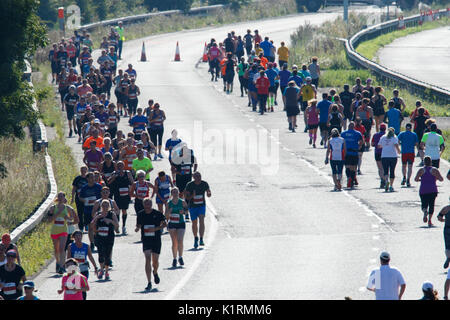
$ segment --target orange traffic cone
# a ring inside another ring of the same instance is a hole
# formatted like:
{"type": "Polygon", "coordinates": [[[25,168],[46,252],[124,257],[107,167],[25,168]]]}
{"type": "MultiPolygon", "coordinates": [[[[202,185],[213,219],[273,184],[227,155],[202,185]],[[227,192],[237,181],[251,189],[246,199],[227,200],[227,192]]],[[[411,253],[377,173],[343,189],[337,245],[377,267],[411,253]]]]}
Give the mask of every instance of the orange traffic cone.
{"type": "Polygon", "coordinates": [[[174,61],[178,61],[182,60],[180,58],[180,53],[178,41],[177,42],[175,56],[175,57],[174,61]]]}
{"type": "Polygon", "coordinates": [[[203,57],[202,61],[205,62],[209,61],[208,60],[207,53],[207,44],[205,41],[204,54],[203,52],[203,57]]]}
{"type": "Polygon", "coordinates": [[[146,60],[145,45],[143,41],[141,56],[141,60],[140,61],[144,62],[148,60],[146,60]]]}

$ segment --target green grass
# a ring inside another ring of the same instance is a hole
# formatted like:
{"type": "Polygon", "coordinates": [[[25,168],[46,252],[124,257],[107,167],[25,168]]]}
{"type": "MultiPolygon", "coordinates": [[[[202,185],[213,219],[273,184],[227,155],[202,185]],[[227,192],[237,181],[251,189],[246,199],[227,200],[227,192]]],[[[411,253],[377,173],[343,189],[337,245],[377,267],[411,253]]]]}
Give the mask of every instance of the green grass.
{"type": "Polygon", "coordinates": [[[421,26],[411,27],[405,28],[407,29],[398,30],[385,34],[379,36],[371,40],[363,42],[357,46],[356,51],[368,59],[374,60],[378,51],[385,46],[391,43],[395,40],[402,37],[415,33],[427,30],[429,30],[450,25],[450,18],[443,18],[443,19],[435,21],[425,23],[421,26]]]}
{"type": "Polygon", "coordinates": [[[448,145],[448,144],[450,137],[450,129],[446,130],[444,130],[443,133],[444,138],[447,143],[446,142],[446,147],[443,153],[441,158],[446,160],[449,161],[450,161],[450,145],[448,145]]]}
{"type": "MultiPolygon", "coordinates": [[[[64,119],[60,111],[59,102],[52,87],[47,83],[48,65],[43,65],[39,68],[43,73],[43,79],[35,84],[34,82],[36,92],[38,96],[38,107],[41,113],[43,121],[46,125],[55,127],[57,135],[55,140],[49,142],[48,152],[52,160],[53,169],[58,188],[58,191],[64,191],[69,199],[72,187],[71,185],[73,178],[77,175],[78,171],[75,160],[72,155],[71,148],[65,145],[64,124],[64,119]]],[[[22,237],[18,243],[23,266],[26,272],[27,276],[34,274],[44,266],[47,260],[53,257],[53,247],[50,235],[51,224],[44,218],[44,221],[36,227],[33,231],[22,237]]]]}

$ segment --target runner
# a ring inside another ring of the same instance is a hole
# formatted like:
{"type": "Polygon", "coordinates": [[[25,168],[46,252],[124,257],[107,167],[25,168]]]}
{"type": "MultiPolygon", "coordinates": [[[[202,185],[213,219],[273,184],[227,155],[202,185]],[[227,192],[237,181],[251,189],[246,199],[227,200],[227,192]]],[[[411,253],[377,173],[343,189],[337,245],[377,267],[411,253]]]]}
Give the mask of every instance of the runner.
{"type": "Polygon", "coordinates": [[[62,278],[61,289],[57,291],[59,295],[60,294],[64,293],[64,297],[63,300],[83,300],[83,292],[89,291],[89,287],[88,282],[86,277],[78,272],[78,262],[72,258],[65,261],[65,267],[68,271],[62,278]]]}
{"type": "Polygon", "coordinates": [[[84,224],[83,214],[83,210],[84,206],[82,201],[80,199],[80,192],[82,187],[88,183],[86,176],[88,170],[87,166],[81,166],[80,171],[80,175],[75,178],[72,183],[72,189],[71,204],[73,204],[74,200],[76,205],[77,211],[78,220],[79,220],[78,226],[80,230],[83,230],[84,224]]]}
{"type": "Polygon", "coordinates": [[[206,212],[205,193],[206,192],[207,197],[211,197],[211,191],[208,183],[202,180],[200,172],[196,171],[193,175],[194,180],[188,183],[186,187],[185,197],[189,204],[189,212],[191,217],[192,223],[192,229],[194,237],[194,248],[197,249],[199,245],[204,246],[204,242],[203,238],[205,231],[205,224],[204,220],[206,212]],[[198,228],[198,224],[197,217],[199,221],[199,231],[198,228]],[[200,236],[200,242],[198,236],[198,232],[200,236]]]}
{"type": "Polygon", "coordinates": [[[371,130],[373,123],[373,111],[372,107],[369,106],[370,100],[369,98],[363,98],[361,104],[356,110],[356,117],[357,117],[361,118],[362,124],[365,128],[364,141],[365,139],[365,151],[369,150],[370,146],[369,143],[371,135],[371,130]]]}
{"type": "Polygon", "coordinates": [[[277,51],[278,56],[279,60],[279,64],[282,68],[283,67],[285,63],[287,65],[289,58],[289,52],[290,54],[288,47],[285,46],[285,42],[283,41],[282,41],[280,46],[277,51]]]}
{"type": "Polygon", "coordinates": [[[83,127],[85,123],[89,122],[89,116],[91,115],[90,110],[88,115],[86,115],[88,107],[89,109],[91,108],[87,105],[85,96],[80,96],[79,101],[76,106],[76,118],[77,132],[79,136],[78,142],[79,144],[82,140],[83,133],[82,132],[82,127],[83,127]]]}
{"type": "Polygon", "coordinates": [[[210,48],[208,52],[209,67],[209,71],[211,74],[211,81],[213,81],[215,75],[215,80],[217,83],[219,75],[220,72],[219,59],[222,54],[222,53],[218,47],[217,48],[217,43],[214,42],[210,48]]]}
{"type": "Polygon", "coordinates": [[[252,108],[252,111],[256,111],[257,101],[258,103],[257,89],[254,82],[255,78],[259,73],[258,74],[257,64],[253,64],[246,72],[246,75],[248,79],[248,93],[250,101],[249,102],[249,108],[251,104],[252,108]]]}
{"type": "Polygon", "coordinates": [[[119,224],[116,214],[112,210],[109,198],[101,201],[101,211],[95,215],[90,226],[93,230],[95,234],[95,242],[98,249],[100,269],[97,274],[98,279],[101,280],[105,274],[105,281],[110,280],[109,269],[111,265],[111,258],[114,242],[115,235],[114,231],[118,232],[119,224]]]}
{"type": "Polygon", "coordinates": [[[339,111],[338,106],[337,104],[332,104],[330,108],[331,108],[331,112],[329,113],[327,125],[328,126],[330,131],[335,128],[337,129],[339,133],[340,133],[342,129],[343,117],[342,113],[339,111]]]}
{"type": "Polygon", "coordinates": [[[78,64],[79,62],[82,77],[84,77],[88,74],[90,69],[89,66],[89,60],[91,57],[91,55],[89,51],[88,52],[88,47],[84,46],[83,45],[82,51],[79,56],[78,59],[78,64]]]}
{"type": "Polygon", "coordinates": [[[95,177],[93,172],[86,173],[86,176],[88,183],[81,188],[79,198],[84,203],[83,212],[83,223],[84,227],[88,232],[90,242],[90,246],[92,251],[95,249],[93,232],[89,226],[92,220],[92,211],[96,200],[101,198],[101,194],[102,186],[95,182],[95,177]]]}
{"type": "Polygon", "coordinates": [[[388,125],[389,129],[390,127],[394,128],[395,132],[397,136],[400,132],[401,114],[399,110],[394,107],[394,103],[393,101],[389,101],[388,108],[388,112],[385,114],[384,121],[388,120],[388,125]]]}
{"type": "Polygon", "coordinates": [[[149,197],[143,200],[144,210],[137,213],[137,222],[135,232],[139,232],[141,229],[141,238],[143,246],[143,250],[145,257],[145,270],[148,284],[145,290],[150,291],[152,287],[151,281],[152,265],[153,263],[153,270],[154,280],[157,285],[161,282],[157,272],[159,265],[159,257],[161,249],[161,230],[168,225],[163,214],[159,211],[152,209],[152,201],[149,197]]]}
{"type": "Polygon", "coordinates": [[[79,97],[76,93],[75,91],[76,89],[74,85],[70,85],[69,90],[69,91],[63,98],[66,110],[68,123],[69,127],[69,138],[72,137],[72,126],[76,135],[77,133],[77,129],[75,125],[74,116],[76,110],[76,106],[79,99],[79,97]]]}
{"type": "Polygon", "coordinates": [[[417,135],[419,143],[417,147],[418,151],[418,155],[420,156],[421,160],[421,162],[419,166],[423,166],[424,151],[420,144],[421,141],[426,128],[426,122],[428,118],[430,117],[425,115],[426,110],[422,107],[419,107],[417,111],[415,116],[410,120],[415,123],[414,124],[414,131],[417,135]]]}
{"type": "Polygon", "coordinates": [[[445,149],[445,142],[442,136],[436,132],[438,130],[436,125],[434,122],[430,127],[430,132],[425,133],[423,136],[420,144],[422,149],[425,148],[425,156],[429,156],[431,158],[433,167],[439,168],[440,161],[440,157],[445,149]]]}
{"type": "Polygon", "coordinates": [[[48,212],[48,216],[51,217],[52,227],[50,232],[53,243],[54,251],[56,262],[56,272],[62,275],[65,271],[63,267],[65,259],[65,246],[67,242],[68,234],[68,223],[78,224],[78,217],[72,207],[66,205],[67,201],[64,192],[59,192],[57,196],[57,203],[50,208],[48,212]]]}
{"type": "Polygon", "coordinates": [[[305,131],[303,132],[306,132],[308,128],[307,117],[305,111],[308,106],[308,102],[313,99],[317,99],[317,92],[316,88],[312,83],[312,78],[308,76],[305,79],[306,82],[303,84],[300,91],[301,95],[301,111],[302,111],[304,115],[305,131]]]}
{"type": "Polygon", "coordinates": [[[378,87],[375,87],[375,95],[372,97],[372,101],[374,105],[373,112],[373,116],[375,120],[376,128],[376,132],[379,132],[379,124],[384,121],[384,119],[385,111],[384,106],[387,102],[387,101],[384,95],[382,94],[383,90],[380,86],[376,86],[378,87]]]}
{"type": "Polygon", "coordinates": [[[334,191],[342,191],[342,186],[341,182],[345,156],[346,152],[346,147],[345,140],[339,136],[339,132],[335,127],[331,131],[331,138],[328,145],[325,161],[325,164],[328,164],[328,159],[330,159],[330,163],[332,170],[333,180],[335,185],[334,187],[334,191]]]}
{"type": "MultiPolygon", "coordinates": [[[[444,232],[443,230],[444,238],[445,250],[446,260],[445,260],[443,268],[446,269],[449,267],[450,261],[450,218],[447,218],[447,215],[450,211],[450,205],[446,205],[448,206],[443,207],[439,213],[437,217],[440,222],[444,222],[444,232]]],[[[448,295],[449,285],[450,276],[447,276],[447,280],[445,285],[446,287],[446,292],[445,296],[447,296],[448,295]]]]}
{"type": "Polygon", "coordinates": [[[33,281],[25,281],[23,285],[23,288],[25,292],[25,295],[22,296],[17,299],[18,300],[35,300],[33,301],[41,300],[36,296],[34,294],[34,292],[35,286],[33,281]]]}
{"type": "Polygon", "coordinates": [[[269,108],[271,112],[274,112],[275,98],[277,90],[276,82],[279,78],[278,73],[273,66],[273,63],[269,62],[271,63],[268,63],[268,68],[265,73],[270,82],[269,91],[269,98],[268,102],[269,108]]]}
{"type": "Polygon", "coordinates": [[[117,103],[119,107],[119,110],[123,109],[125,114],[124,117],[128,117],[127,111],[128,112],[127,106],[128,100],[128,88],[131,83],[127,73],[124,73],[122,78],[119,83],[119,90],[120,94],[118,95],[118,99],[117,103]]]}
{"type": "Polygon", "coordinates": [[[251,33],[251,30],[247,30],[246,36],[245,34],[243,38],[245,42],[245,47],[247,55],[248,56],[250,56],[252,50],[253,36],[251,33]]]}
{"type": "Polygon", "coordinates": [[[158,210],[162,212],[163,212],[164,207],[162,206],[166,205],[171,193],[169,189],[174,187],[174,185],[170,177],[166,175],[164,171],[159,171],[158,176],[155,180],[153,192],[152,197],[156,194],[156,202],[158,206],[158,210]]]}
{"type": "Polygon", "coordinates": [[[6,251],[6,245],[4,243],[0,243],[0,266],[2,266],[6,264],[7,262],[6,253],[5,255],[6,251]]]}
{"type": "Polygon", "coordinates": [[[345,163],[347,180],[347,188],[352,188],[355,183],[356,177],[356,171],[358,163],[358,151],[363,144],[363,138],[360,132],[355,130],[355,124],[352,120],[349,124],[347,131],[342,132],[341,137],[344,138],[346,145],[345,163]]]}
{"type": "MultiPolygon", "coordinates": [[[[192,171],[196,172],[198,167],[197,162],[192,150],[190,149],[185,144],[177,147],[177,150],[172,155],[172,162],[176,173],[175,177],[175,183],[180,193],[181,198],[185,199],[184,194],[185,189],[187,184],[192,181],[192,171]]],[[[189,221],[189,216],[186,212],[186,221],[189,221]]]]}
{"type": "Polygon", "coordinates": [[[155,186],[150,183],[150,182],[146,180],[146,174],[144,170],[137,170],[136,175],[136,180],[133,184],[131,188],[131,193],[135,198],[134,204],[135,212],[137,213],[144,209],[143,202],[145,198],[149,197],[149,193],[150,189],[154,190],[155,186]]]}
{"type": "Polygon", "coordinates": [[[128,69],[124,70],[126,71],[124,72],[128,74],[130,79],[132,78],[136,79],[137,77],[137,73],[135,69],[134,70],[132,64],[128,64],[128,69]]]}
{"type": "MultiPolygon", "coordinates": [[[[83,233],[78,230],[73,233],[72,237],[73,237],[74,241],[69,247],[67,251],[67,259],[73,258],[77,261],[79,269],[81,274],[86,277],[86,281],[89,277],[89,263],[87,260],[88,258],[94,267],[95,272],[97,275],[98,269],[96,263],[91,250],[88,244],[82,242],[83,233]]],[[[86,291],[82,292],[83,300],[86,300],[87,295],[86,291]]]]}
{"type": "Polygon", "coordinates": [[[123,161],[125,167],[123,168],[126,170],[132,170],[132,164],[133,160],[137,158],[137,149],[135,145],[134,147],[134,139],[130,137],[126,139],[126,146],[120,150],[120,160],[123,161]]]}
{"type": "Polygon", "coordinates": [[[233,85],[235,74],[234,68],[235,70],[236,63],[231,52],[228,52],[227,55],[223,70],[224,70],[223,77],[224,75],[224,81],[226,85],[226,93],[229,94],[233,92],[233,85]]]}
{"type": "MultiPolygon", "coordinates": [[[[137,108],[138,104],[138,96],[140,95],[140,91],[139,87],[134,84],[136,80],[133,76],[130,80],[130,84],[127,88],[126,93],[127,97],[128,113],[131,117],[136,115],[137,108]]],[[[142,107],[141,110],[142,112],[142,107]]]]}
{"type": "Polygon", "coordinates": [[[112,154],[109,152],[107,152],[103,154],[104,160],[100,165],[99,170],[102,176],[102,178],[105,182],[107,186],[108,184],[109,178],[111,177],[113,173],[116,169],[116,164],[113,160],[112,154]]]}
{"type": "Polygon", "coordinates": [[[370,100],[374,95],[375,93],[375,88],[370,84],[372,84],[372,80],[373,79],[370,78],[366,79],[366,85],[363,89],[363,93],[364,91],[368,91],[369,93],[370,94],[366,97],[370,100]]]}
{"type": "Polygon", "coordinates": [[[5,300],[15,300],[22,295],[22,288],[21,281],[23,284],[26,280],[25,272],[23,268],[14,261],[16,261],[17,253],[13,250],[9,250],[6,254],[6,264],[0,266],[0,287],[1,291],[0,296],[5,300]]]}
{"type": "Polygon", "coordinates": [[[244,90],[246,95],[247,95],[248,79],[244,78],[245,72],[249,67],[249,66],[245,61],[245,57],[241,57],[240,62],[237,67],[236,70],[238,73],[239,80],[240,84],[241,97],[244,97],[244,90]]]}
{"type": "Polygon", "coordinates": [[[150,179],[150,173],[153,169],[153,166],[151,160],[147,157],[144,156],[144,150],[142,149],[137,149],[136,154],[137,154],[137,158],[133,160],[132,165],[132,169],[134,173],[134,175],[137,179],[137,171],[141,170],[144,171],[145,175],[145,179],[148,180],[150,179]]]}
{"type": "Polygon", "coordinates": [[[143,109],[140,106],[137,110],[137,115],[133,116],[129,121],[129,123],[133,128],[133,132],[135,135],[135,139],[137,140],[141,140],[141,135],[146,129],[148,125],[148,121],[147,117],[142,114],[143,109]]]}
{"type": "Polygon", "coordinates": [[[416,183],[420,181],[420,186],[419,193],[421,200],[422,208],[423,214],[424,212],[423,221],[425,224],[428,220],[428,227],[433,226],[431,219],[434,212],[435,200],[438,194],[438,188],[437,190],[436,180],[443,181],[443,178],[440,173],[438,169],[432,166],[432,160],[430,156],[425,156],[424,161],[424,167],[418,170],[415,179],[416,183]]]}
{"type": "Polygon", "coordinates": [[[268,78],[265,74],[264,70],[259,71],[259,77],[255,82],[255,86],[257,90],[259,105],[259,112],[262,116],[266,110],[267,111],[266,105],[269,92],[270,82],[268,78]]]}
{"type": "Polygon", "coordinates": [[[128,207],[131,200],[130,195],[130,187],[134,181],[130,171],[126,170],[125,167],[124,162],[120,161],[117,164],[117,171],[115,171],[111,177],[108,182],[112,189],[113,190],[114,198],[119,208],[122,212],[122,219],[123,223],[122,230],[122,234],[125,235],[127,234],[126,228],[127,212],[128,207]]]}
{"type": "Polygon", "coordinates": [[[381,122],[380,127],[380,131],[374,134],[372,138],[371,145],[374,149],[374,154],[376,163],[378,168],[378,172],[380,179],[380,189],[382,189],[385,187],[384,172],[381,160],[381,153],[382,149],[375,147],[377,146],[380,139],[380,138],[386,134],[386,124],[381,122]]]}
{"type": "Polygon", "coordinates": [[[323,145],[325,149],[326,147],[327,149],[327,143],[328,139],[329,129],[327,125],[329,112],[332,102],[328,100],[328,93],[324,92],[326,93],[322,93],[322,101],[321,101],[317,104],[317,108],[318,108],[320,112],[319,119],[319,129],[320,127],[321,140],[320,145],[323,145]]]}
{"type": "Polygon", "coordinates": [[[318,88],[320,73],[320,68],[318,62],[318,58],[316,57],[312,57],[312,62],[309,66],[308,69],[311,75],[312,80],[312,84],[317,88],[318,88]]]}
{"type": "MultiPolygon", "coordinates": [[[[358,159],[357,174],[360,175],[361,175],[361,170],[360,170],[362,163],[362,157],[365,150],[365,148],[364,143],[358,151],[358,159]]],[[[366,130],[364,126],[363,126],[360,118],[358,116],[355,120],[355,130],[361,133],[362,136],[364,137],[366,130]]],[[[358,185],[358,183],[359,182],[355,181],[355,185],[358,185]]]]}
{"type": "Polygon", "coordinates": [[[315,99],[311,99],[313,100],[309,100],[309,102],[310,106],[305,110],[305,114],[307,115],[307,121],[306,125],[309,131],[309,145],[311,145],[312,143],[313,148],[316,148],[317,129],[319,125],[319,115],[320,111],[317,107],[317,100],[315,99]]]}
{"type": "Polygon", "coordinates": [[[184,212],[189,208],[184,200],[179,198],[179,192],[178,188],[174,188],[171,192],[172,197],[166,204],[165,209],[166,207],[165,214],[166,218],[169,223],[168,227],[172,242],[172,249],[173,259],[172,266],[174,269],[177,265],[177,252],[178,254],[178,261],[181,267],[185,264],[182,257],[183,253],[183,245],[185,231],[184,212]]]}
{"type": "Polygon", "coordinates": [[[183,141],[177,137],[177,133],[178,134],[176,129],[173,129],[171,133],[172,137],[167,140],[165,146],[165,150],[170,152],[169,153],[169,157],[168,159],[171,166],[171,174],[174,185],[176,182],[176,168],[171,159],[172,153],[173,148],[183,141]]]}
{"type": "Polygon", "coordinates": [[[400,185],[407,185],[407,187],[411,187],[410,180],[412,173],[412,167],[414,162],[415,154],[415,149],[418,145],[419,141],[416,133],[412,132],[412,126],[409,122],[406,125],[406,130],[402,132],[398,135],[398,139],[401,145],[402,161],[402,167],[403,179],[400,185]],[[408,167],[408,172],[406,176],[406,167],[408,167]]]}
{"type": "Polygon", "coordinates": [[[161,153],[162,144],[162,140],[164,132],[164,122],[166,118],[164,111],[160,109],[159,103],[155,103],[154,108],[150,113],[148,117],[149,125],[149,129],[148,131],[150,135],[151,140],[154,146],[157,147],[157,151],[155,148],[155,155],[153,161],[156,161],[158,157],[162,159],[163,157],[161,153]]]}
{"type": "Polygon", "coordinates": [[[69,84],[68,75],[66,69],[61,69],[57,76],[56,82],[58,85],[58,91],[60,95],[60,99],[62,108],[61,111],[65,111],[64,104],[64,98],[68,90],[69,84]]]}
{"type": "Polygon", "coordinates": [[[86,151],[84,156],[83,161],[90,171],[95,171],[99,170],[100,166],[103,161],[104,160],[102,151],[99,150],[101,149],[96,148],[96,142],[95,140],[91,140],[89,146],[90,144],[90,148],[86,151]]]}
{"type": "Polygon", "coordinates": [[[395,177],[395,169],[397,162],[398,155],[401,151],[398,144],[399,144],[398,138],[396,137],[394,128],[388,128],[387,133],[381,137],[378,143],[377,147],[382,149],[381,159],[383,167],[384,172],[385,186],[385,191],[394,192],[393,184],[395,177]]]}

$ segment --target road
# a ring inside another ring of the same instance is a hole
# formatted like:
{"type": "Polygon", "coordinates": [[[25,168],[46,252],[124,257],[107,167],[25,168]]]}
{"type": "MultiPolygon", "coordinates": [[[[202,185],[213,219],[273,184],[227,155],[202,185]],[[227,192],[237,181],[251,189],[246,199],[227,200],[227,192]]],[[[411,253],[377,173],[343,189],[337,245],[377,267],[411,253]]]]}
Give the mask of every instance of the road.
{"type": "MultiPolygon", "coordinates": [[[[262,116],[249,111],[246,98],[241,98],[235,83],[235,93],[225,96],[220,83],[210,82],[206,64],[198,63],[205,42],[212,37],[222,39],[230,29],[241,35],[248,28],[258,28],[262,35],[268,35],[277,44],[283,40],[288,42],[290,33],[302,22],[319,23],[338,15],[333,12],[301,15],[276,19],[160,35],[145,38],[148,62],[139,62],[142,39],[124,43],[123,67],[130,61],[138,72],[137,83],[141,89],[141,105],[151,97],[160,103],[167,116],[165,140],[172,128],[178,128],[182,139],[195,149],[203,179],[210,184],[213,195],[208,203],[206,247],[202,250],[192,250],[192,236],[188,225],[185,240],[185,268],[173,270],[171,266],[170,239],[164,234],[160,266],[161,283],[150,293],[142,293],[145,286],[144,261],[138,236],[131,231],[136,219],[132,210],[127,223],[130,235],[117,238],[113,256],[114,268],[109,283],[98,282],[91,272],[91,288],[88,299],[343,299],[346,295],[356,299],[373,299],[372,294],[364,289],[369,271],[378,265],[378,255],[383,250],[390,250],[393,264],[402,269],[408,284],[405,298],[418,299],[422,281],[429,279],[441,289],[445,277],[442,271],[443,253],[442,226],[423,228],[417,186],[407,189],[401,188],[397,180],[395,193],[386,194],[379,189],[372,152],[365,154],[359,188],[353,191],[332,192],[330,168],[324,164],[325,150],[310,148],[300,122],[298,133],[288,132],[284,111],[278,107],[276,112],[262,116]],[[243,163],[236,160],[224,146],[224,141],[248,152],[243,163]],[[182,62],[173,62],[176,41],[180,42],[182,62]],[[247,143],[243,135],[257,135],[253,143],[247,143]],[[234,145],[230,138],[234,133],[238,136],[234,145]]],[[[60,281],[53,264],[36,278],[40,296],[46,299],[61,299],[55,294],[60,281]]],[[[437,207],[446,204],[450,188],[447,182],[441,184],[437,207]]],[[[80,164],[80,145],[73,138],[68,140],[80,164]]],[[[168,169],[167,160],[157,162],[155,172],[168,169]]],[[[122,120],[121,127],[130,130],[122,120]]],[[[445,164],[442,173],[449,169],[445,164]]]]}
{"type": "Polygon", "coordinates": [[[450,63],[450,26],[425,31],[413,34],[397,39],[390,44],[379,50],[377,55],[380,63],[389,68],[416,79],[450,90],[450,78],[448,75],[448,68],[446,68],[450,63]]]}

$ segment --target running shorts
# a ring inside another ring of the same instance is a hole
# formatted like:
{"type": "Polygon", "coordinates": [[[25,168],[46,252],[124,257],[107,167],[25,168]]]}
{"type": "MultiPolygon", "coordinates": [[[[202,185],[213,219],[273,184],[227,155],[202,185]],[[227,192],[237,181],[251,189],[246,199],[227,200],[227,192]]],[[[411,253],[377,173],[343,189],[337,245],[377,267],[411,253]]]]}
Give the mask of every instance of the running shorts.
{"type": "Polygon", "coordinates": [[[73,120],[74,116],[74,108],[70,106],[67,109],[66,107],[67,119],[68,121],[73,120]]]}
{"type": "Polygon", "coordinates": [[[132,199],[128,196],[125,196],[123,197],[117,194],[118,195],[114,195],[114,199],[117,204],[118,208],[122,210],[126,210],[129,208],[129,204],[131,200],[132,199]]]}
{"type": "Polygon", "coordinates": [[[358,165],[359,158],[358,155],[348,155],[348,153],[345,157],[345,165],[349,165],[354,166],[358,165]]]}
{"type": "Polygon", "coordinates": [[[438,160],[432,160],[432,166],[436,168],[439,168],[440,163],[440,159],[436,159],[438,160]]]}
{"type": "Polygon", "coordinates": [[[328,132],[328,128],[327,123],[319,123],[319,126],[321,133],[324,132],[328,132]]]}
{"type": "Polygon", "coordinates": [[[301,106],[301,111],[302,111],[304,112],[308,106],[308,101],[302,101],[301,106]]]}
{"type": "Polygon", "coordinates": [[[160,254],[161,250],[162,242],[161,244],[161,239],[158,239],[154,240],[148,240],[142,241],[143,249],[143,251],[147,251],[150,250],[151,252],[156,254],[160,254]]]}
{"type": "Polygon", "coordinates": [[[185,223],[175,223],[169,222],[168,227],[168,229],[185,229],[185,223]]]}
{"type": "Polygon", "coordinates": [[[318,128],[319,124],[308,124],[307,127],[308,125],[308,129],[314,129],[318,128]]]}
{"type": "Polygon", "coordinates": [[[375,161],[381,161],[381,152],[379,153],[375,153],[375,161]]]}
{"type": "Polygon", "coordinates": [[[274,86],[270,86],[269,88],[269,92],[272,93],[274,93],[275,94],[277,90],[277,88],[275,84],[274,86]]]}
{"type": "Polygon", "coordinates": [[[195,221],[198,217],[199,215],[203,215],[203,217],[206,213],[206,206],[204,205],[200,207],[196,207],[190,208],[189,209],[191,221],[195,221]]]}
{"type": "Polygon", "coordinates": [[[63,233],[56,234],[52,234],[51,237],[52,239],[56,240],[61,237],[67,237],[68,235],[68,233],[67,232],[63,232],[63,233]]]}
{"type": "Polygon", "coordinates": [[[402,164],[407,164],[405,163],[412,164],[414,163],[415,155],[414,153],[403,153],[402,156],[402,164]]]}
{"type": "Polygon", "coordinates": [[[333,175],[341,175],[343,171],[344,161],[342,160],[331,160],[330,163],[333,175]]]}

